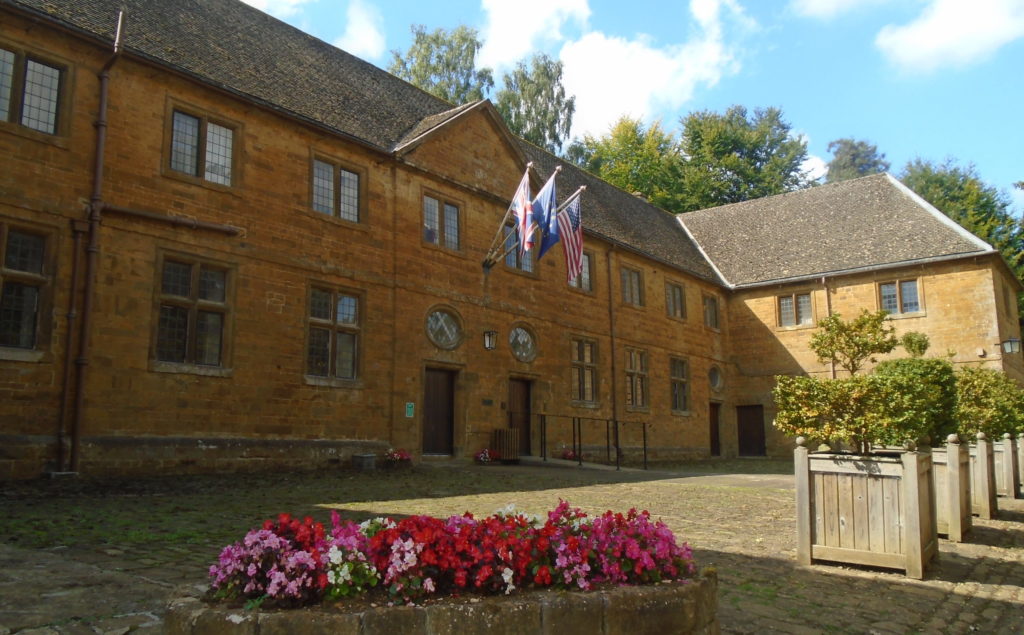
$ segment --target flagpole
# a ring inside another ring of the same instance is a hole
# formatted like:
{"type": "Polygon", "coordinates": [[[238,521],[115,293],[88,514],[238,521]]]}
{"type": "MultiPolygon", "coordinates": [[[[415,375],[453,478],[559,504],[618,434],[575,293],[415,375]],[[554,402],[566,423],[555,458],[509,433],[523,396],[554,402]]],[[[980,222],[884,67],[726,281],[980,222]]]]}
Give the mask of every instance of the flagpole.
{"type": "MultiPolygon", "coordinates": [[[[555,217],[560,213],[574,200],[580,196],[588,187],[584,185],[579,187],[576,191],[565,200],[562,204],[558,206],[554,212],[555,217]]],[[[506,256],[519,246],[519,241],[517,240],[516,242],[497,257],[492,263],[492,265],[506,256]]],[[[531,234],[536,232],[540,227],[536,224],[531,226],[531,234]]]]}
{"type": "MultiPolygon", "coordinates": [[[[483,262],[483,267],[486,273],[496,263],[496,259],[491,258],[493,254],[501,242],[502,234],[506,223],[512,212],[513,206],[511,202],[498,227],[497,231],[488,249],[483,262]]],[[[533,161],[527,163],[526,168],[526,172],[528,175],[533,167],[533,161]]]]}

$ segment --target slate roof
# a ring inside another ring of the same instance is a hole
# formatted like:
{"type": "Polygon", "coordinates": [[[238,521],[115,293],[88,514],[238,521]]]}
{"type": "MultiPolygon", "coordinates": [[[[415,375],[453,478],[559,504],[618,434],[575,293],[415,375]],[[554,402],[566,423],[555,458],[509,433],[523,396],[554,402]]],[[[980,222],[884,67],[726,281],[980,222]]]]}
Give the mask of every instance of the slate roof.
{"type": "Polygon", "coordinates": [[[722,275],[727,284],[732,287],[753,286],[827,274],[992,253],[992,247],[963,229],[888,174],[879,174],[760,199],[682,214],[678,218],[722,275]]]}
{"type": "Polygon", "coordinates": [[[558,199],[560,203],[582,185],[588,186],[582,197],[581,210],[582,220],[585,231],[630,248],[671,266],[679,268],[711,282],[722,284],[720,279],[692,239],[683,231],[673,215],[654,206],[640,198],[617,188],[595,176],[521,139],[520,146],[535,168],[542,180],[546,180],[559,164],[563,168],[557,179],[558,199]]]}
{"type": "Polygon", "coordinates": [[[124,50],[175,68],[277,110],[283,110],[388,152],[409,132],[426,118],[452,109],[452,105],[421,90],[352,55],[306,34],[238,0],[0,0],[0,4],[15,5],[46,15],[75,30],[113,42],[119,8],[125,9],[124,50]]]}

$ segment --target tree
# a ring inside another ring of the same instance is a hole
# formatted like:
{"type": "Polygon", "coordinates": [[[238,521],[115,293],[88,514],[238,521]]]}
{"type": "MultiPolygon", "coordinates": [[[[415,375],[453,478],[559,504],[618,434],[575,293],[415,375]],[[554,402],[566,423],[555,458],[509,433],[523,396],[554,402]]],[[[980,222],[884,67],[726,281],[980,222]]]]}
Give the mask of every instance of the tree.
{"type": "Polygon", "coordinates": [[[561,81],[563,65],[544,54],[537,54],[532,57],[529,68],[521,60],[511,73],[503,76],[503,88],[496,94],[496,107],[513,133],[536,145],[555,153],[561,150],[563,142],[569,133],[575,108],[575,96],[567,97],[561,81]]]}
{"type": "Polygon", "coordinates": [[[961,434],[972,437],[976,432],[984,432],[991,440],[997,440],[1005,433],[1024,433],[1024,394],[1019,385],[1002,372],[997,370],[974,367],[966,367],[957,372],[956,387],[957,396],[955,415],[961,434]]]}
{"type": "Polygon", "coordinates": [[[867,361],[875,362],[874,355],[888,353],[896,348],[898,341],[894,335],[895,328],[886,325],[887,311],[869,312],[866,308],[859,316],[850,321],[844,321],[838,312],[818,321],[819,331],[810,338],[809,346],[816,354],[821,363],[832,362],[847,370],[851,375],[855,375],[867,361]]]}
{"type": "Polygon", "coordinates": [[[646,128],[640,120],[622,116],[611,128],[605,136],[598,138],[587,135],[582,142],[574,142],[567,151],[567,156],[577,164],[619,188],[628,192],[641,194],[654,204],[674,211],[679,190],[678,176],[679,158],[675,141],[671,135],[663,131],[659,123],[655,122],[646,128]]]}
{"type": "Polygon", "coordinates": [[[865,141],[842,138],[830,142],[827,150],[833,154],[833,159],[828,163],[827,182],[831,183],[888,171],[890,167],[890,162],[886,161],[884,153],[879,153],[876,146],[865,141]]]}
{"type": "Polygon", "coordinates": [[[756,109],[751,117],[743,106],[732,106],[723,114],[707,111],[693,112],[680,122],[683,127],[679,146],[683,158],[680,173],[679,211],[690,211],[777,194],[809,186],[810,182],[801,167],[807,156],[806,142],[791,135],[791,128],[778,108],[756,109]]]}
{"type": "Polygon", "coordinates": [[[1009,211],[1010,202],[1008,197],[997,189],[982,182],[973,165],[961,168],[951,159],[939,165],[917,158],[907,163],[900,177],[902,182],[939,210],[966,229],[990,244],[1000,252],[1019,279],[1024,281],[1024,231],[1019,220],[1009,211]]]}
{"type": "Polygon", "coordinates": [[[461,104],[483,99],[493,86],[492,70],[488,68],[476,69],[475,58],[482,45],[476,30],[462,24],[450,32],[440,28],[428,33],[423,25],[412,25],[411,30],[414,39],[404,56],[397,51],[392,51],[393,58],[388,71],[430,93],[454,104],[461,104]]]}
{"type": "Polygon", "coordinates": [[[899,338],[899,343],[907,352],[911,358],[922,358],[930,346],[930,340],[926,334],[914,331],[909,331],[899,338]]]}

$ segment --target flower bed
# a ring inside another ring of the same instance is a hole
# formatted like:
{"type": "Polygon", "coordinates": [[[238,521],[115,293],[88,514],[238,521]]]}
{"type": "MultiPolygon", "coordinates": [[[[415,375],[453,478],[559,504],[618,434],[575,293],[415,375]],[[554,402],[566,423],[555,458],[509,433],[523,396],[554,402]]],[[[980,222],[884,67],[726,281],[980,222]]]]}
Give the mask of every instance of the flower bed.
{"type": "Polygon", "coordinates": [[[308,517],[300,521],[285,514],[249,532],[241,542],[225,547],[209,572],[212,579],[210,599],[245,601],[248,606],[300,607],[328,600],[371,594],[384,604],[412,604],[429,598],[470,593],[507,595],[520,588],[590,589],[600,585],[644,584],[692,578],[696,570],[688,544],[679,545],[671,531],[660,521],[652,521],[648,512],[632,509],[626,514],[607,512],[594,519],[563,501],[542,520],[529,517],[510,508],[479,520],[469,514],[443,519],[417,515],[398,521],[377,519],[359,524],[343,520],[333,511],[330,531],[308,517]]]}

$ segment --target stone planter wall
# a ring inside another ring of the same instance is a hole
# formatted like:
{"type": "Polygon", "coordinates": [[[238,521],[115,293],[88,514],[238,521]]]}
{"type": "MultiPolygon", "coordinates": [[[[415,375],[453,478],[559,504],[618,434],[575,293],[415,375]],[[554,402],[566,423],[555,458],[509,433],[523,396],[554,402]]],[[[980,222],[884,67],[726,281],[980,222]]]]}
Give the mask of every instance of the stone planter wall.
{"type": "Polygon", "coordinates": [[[805,565],[820,560],[901,569],[911,578],[922,579],[926,568],[938,551],[935,503],[932,475],[932,453],[907,451],[894,456],[809,453],[802,436],[795,451],[795,474],[797,505],[797,561],[805,565]]]}
{"type": "Polygon", "coordinates": [[[717,614],[717,573],[713,570],[707,570],[691,582],[626,587],[590,592],[536,591],[508,596],[469,598],[462,601],[415,607],[381,607],[358,612],[346,612],[330,607],[274,611],[233,609],[207,605],[194,597],[176,599],[170,603],[165,620],[166,635],[224,634],[229,635],[283,635],[293,633],[331,633],[361,635],[425,634],[496,635],[530,633],[557,635],[585,634],[632,635],[678,633],[718,634],[720,630],[717,614]]]}

